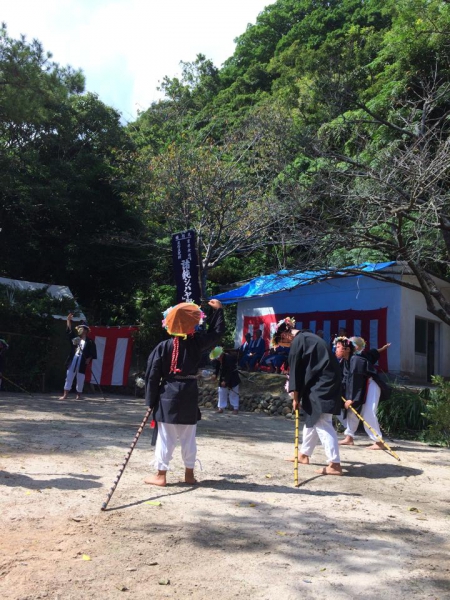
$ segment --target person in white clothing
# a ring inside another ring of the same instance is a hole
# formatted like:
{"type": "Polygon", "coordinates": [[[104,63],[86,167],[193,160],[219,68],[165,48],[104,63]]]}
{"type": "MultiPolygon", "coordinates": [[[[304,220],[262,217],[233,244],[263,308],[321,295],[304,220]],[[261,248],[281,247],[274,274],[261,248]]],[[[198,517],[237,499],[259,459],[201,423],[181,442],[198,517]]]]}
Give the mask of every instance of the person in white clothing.
{"type": "Polygon", "coordinates": [[[96,346],[94,341],[87,336],[90,330],[87,324],[82,324],[78,326],[73,331],[72,324],[73,314],[69,314],[67,318],[67,332],[71,345],[71,350],[66,363],[67,369],[63,395],[59,400],[66,400],[73,384],[74,379],[76,378],[76,390],[77,392],[76,399],[80,399],[84,385],[86,368],[92,361],[97,358],[96,346]]]}
{"type": "Polygon", "coordinates": [[[210,356],[210,360],[212,360],[215,367],[215,377],[218,381],[218,405],[217,412],[222,414],[229,401],[233,409],[233,414],[237,416],[239,409],[239,390],[240,378],[237,366],[237,359],[229,353],[225,353],[222,347],[218,346],[211,351],[210,356]]]}

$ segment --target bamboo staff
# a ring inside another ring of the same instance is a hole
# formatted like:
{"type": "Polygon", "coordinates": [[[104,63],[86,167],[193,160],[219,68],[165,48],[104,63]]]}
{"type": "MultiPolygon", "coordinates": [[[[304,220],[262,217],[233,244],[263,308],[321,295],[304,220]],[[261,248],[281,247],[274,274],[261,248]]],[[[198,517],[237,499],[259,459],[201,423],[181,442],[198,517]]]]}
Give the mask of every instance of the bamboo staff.
{"type": "Polygon", "coordinates": [[[9,379],[4,375],[1,375],[1,379],[2,378],[9,383],[16,387],[30,396],[33,397],[33,395],[28,391],[19,385],[15,383],[9,379]]]}
{"type": "Polygon", "coordinates": [[[298,467],[298,456],[299,434],[299,412],[298,407],[295,411],[295,447],[294,470],[294,486],[299,488],[298,467]]]}
{"type": "MultiPolygon", "coordinates": [[[[395,458],[399,461],[402,461],[399,457],[390,447],[375,431],[364,419],[351,405],[349,407],[355,414],[363,423],[375,436],[379,442],[381,442],[387,451],[395,458]]],[[[345,405],[346,400],[342,396],[342,399],[345,405]]]]}
{"type": "Polygon", "coordinates": [[[137,432],[128,452],[121,467],[120,468],[112,486],[109,491],[106,498],[101,507],[102,512],[107,509],[106,508],[116,488],[123,473],[131,455],[133,450],[136,445],[139,438],[152,412],[152,408],[148,408],[145,416],[137,432]]]}

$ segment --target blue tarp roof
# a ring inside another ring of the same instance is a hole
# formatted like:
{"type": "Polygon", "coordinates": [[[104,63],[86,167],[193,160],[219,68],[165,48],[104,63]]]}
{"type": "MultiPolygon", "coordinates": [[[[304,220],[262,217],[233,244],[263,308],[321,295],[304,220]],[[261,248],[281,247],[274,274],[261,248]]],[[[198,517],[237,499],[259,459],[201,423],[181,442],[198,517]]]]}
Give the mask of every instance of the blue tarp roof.
{"type": "Polygon", "coordinates": [[[327,269],[315,271],[296,272],[284,270],[278,272],[274,274],[257,277],[240,287],[221,294],[213,296],[224,304],[229,304],[261,296],[272,294],[278,292],[290,290],[300,286],[315,283],[329,278],[345,276],[347,270],[351,271],[355,269],[362,272],[373,272],[382,270],[397,263],[394,261],[382,263],[366,263],[345,267],[337,271],[327,269]]]}

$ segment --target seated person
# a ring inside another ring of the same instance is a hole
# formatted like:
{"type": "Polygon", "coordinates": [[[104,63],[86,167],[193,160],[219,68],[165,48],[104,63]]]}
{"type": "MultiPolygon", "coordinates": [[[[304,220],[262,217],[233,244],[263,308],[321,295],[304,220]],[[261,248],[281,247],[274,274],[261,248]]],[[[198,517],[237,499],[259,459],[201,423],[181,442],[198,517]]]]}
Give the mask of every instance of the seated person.
{"type": "Polygon", "coordinates": [[[245,360],[246,365],[248,370],[254,370],[257,362],[259,362],[265,353],[266,349],[265,342],[262,336],[262,332],[259,328],[255,332],[255,337],[250,344],[249,351],[245,360]]]}
{"type": "Polygon", "coordinates": [[[247,332],[245,336],[245,342],[239,347],[238,352],[238,358],[239,366],[242,368],[246,367],[247,357],[252,339],[252,336],[250,332],[247,332]]]}
{"type": "Polygon", "coordinates": [[[264,356],[260,363],[260,367],[269,367],[272,373],[273,372],[281,373],[281,369],[286,363],[288,359],[289,353],[290,348],[282,345],[278,345],[271,348],[270,353],[266,356],[264,356]]]}

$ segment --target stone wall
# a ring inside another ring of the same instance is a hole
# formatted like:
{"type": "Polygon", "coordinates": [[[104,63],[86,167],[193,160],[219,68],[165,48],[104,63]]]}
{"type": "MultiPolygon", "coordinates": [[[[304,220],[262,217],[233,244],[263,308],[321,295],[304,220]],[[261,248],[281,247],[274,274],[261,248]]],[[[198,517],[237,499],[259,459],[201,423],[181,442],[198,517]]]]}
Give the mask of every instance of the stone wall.
{"type": "MultiPolygon", "coordinates": [[[[264,373],[257,373],[246,376],[244,373],[241,378],[240,390],[240,411],[263,413],[274,416],[278,415],[290,419],[292,418],[292,402],[284,387],[286,380],[283,376],[264,373]]],[[[199,384],[199,406],[207,408],[217,408],[218,390],[217,381],[206,381],[202,380],[199,384]]]]}

